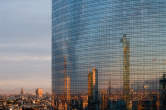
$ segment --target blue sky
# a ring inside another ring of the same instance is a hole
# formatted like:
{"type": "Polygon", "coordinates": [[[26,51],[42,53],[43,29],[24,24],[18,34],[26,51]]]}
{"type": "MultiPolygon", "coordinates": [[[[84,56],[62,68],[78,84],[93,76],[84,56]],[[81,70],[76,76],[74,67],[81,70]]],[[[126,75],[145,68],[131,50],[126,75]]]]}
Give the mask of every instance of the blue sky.
{"type": "Polygon", "coordinates": [[[51,0],[0,0],[0,89],[9,89],[22,88],[20,87],[27,88],[35,88],[39,87],[44,88],[51,88],[51,0]]]}

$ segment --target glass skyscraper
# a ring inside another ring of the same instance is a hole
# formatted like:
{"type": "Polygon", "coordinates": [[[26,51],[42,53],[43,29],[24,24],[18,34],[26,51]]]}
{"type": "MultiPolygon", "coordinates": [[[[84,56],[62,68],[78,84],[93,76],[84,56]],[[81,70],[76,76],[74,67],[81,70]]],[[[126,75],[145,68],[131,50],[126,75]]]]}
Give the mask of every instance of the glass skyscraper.
{"type": "MultiPolygon", "coordinates": [[[[54,105],[56,109],[60,109],[97,110],[137,110],[142,107],[146,110],[164,110],[164,106],[160,107],[161,97],[160,91],[166,91],[166,88],[160,89],[160,80],[165,76],[166,68],[166,0],[52,0],[52,92],[54,96],[54,105]]],[[[166,100],[166,98],[162,98],[162,100],[166,100]]]]}

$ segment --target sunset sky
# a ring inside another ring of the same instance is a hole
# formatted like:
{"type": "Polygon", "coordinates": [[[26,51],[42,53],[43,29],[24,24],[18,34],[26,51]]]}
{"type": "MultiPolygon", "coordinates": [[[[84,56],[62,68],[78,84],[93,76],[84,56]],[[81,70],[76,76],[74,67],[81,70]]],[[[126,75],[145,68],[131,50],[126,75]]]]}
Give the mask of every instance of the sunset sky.
{"type": "Polygon", "coordinates": [[[26,88],[30,89],[35,88],[51,88],[51,0],[0,0],[0,57],[0,90],[9,90],[22,88],[26,88]]]}

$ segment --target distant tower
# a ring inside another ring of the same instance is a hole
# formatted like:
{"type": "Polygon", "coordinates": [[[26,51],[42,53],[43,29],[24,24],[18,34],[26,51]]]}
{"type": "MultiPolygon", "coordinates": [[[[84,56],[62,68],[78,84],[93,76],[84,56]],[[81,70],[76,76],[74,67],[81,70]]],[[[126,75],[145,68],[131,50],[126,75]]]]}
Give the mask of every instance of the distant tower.
{"type": "Polygon", "coordinates": [[[127,105],[127,108],[130,101],[129,98],[130,94],[129,96],[130,90],[130,46],[128,41],[126,37],[126,34],[124,34],[122,39],[123,47],[123,91],[124,99],[127,105]]]}
{"type": "Polygon", "coordinates": [[[163,78],[160,79],[160,110],[165,110],[166,106],[166,74],[163,74],[163,78]]]}
{"type": "Polygon", "coordinates": [[[24,89],[22,87],[21,90],[20,94],[23,95],[24,95],[24,89]]]}
{"type": "Polygon", "coordinates": [[[37,88],[36,91],[36,96],[38,97],[42,97],[43,95],[43,89],[39,88],[37,88]]]}

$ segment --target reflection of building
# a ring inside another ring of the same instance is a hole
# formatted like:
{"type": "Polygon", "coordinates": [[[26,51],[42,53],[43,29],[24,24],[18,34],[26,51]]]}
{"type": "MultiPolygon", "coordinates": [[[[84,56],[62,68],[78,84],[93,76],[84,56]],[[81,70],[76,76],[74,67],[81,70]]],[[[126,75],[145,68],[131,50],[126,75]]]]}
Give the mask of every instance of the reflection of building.
{"type": "Polygon", "coordinates": [[[109,100],[108,105],[108,110],[127,110],[126,107],[126,105],[124,101],[122,100],[109,100]]]}
{"type": "Polygon", "coordinates": [[[130,89],[130,47],[129,42],[126,37],[126,35],[123,35],[122,41],[123,43],[123,91],[124,99],[127,105],[127,106],[129,110],[129,102],[130,102],[129,98],[130,94],[129,96],[130,91],[129,93],[130,89]]]}
{"type": "Polygon", "coordinates": [[[153,101],[150,99],[142,99],[138,105],[138,110],[158,110],[155,108],[153,108],[153,101]]]}
{"type": "Polygon", "coordinates": [[[87,108],[88,104],[88,96],[82,96],[82,106],[83,110],[85,110],[87,108]]]}
{"type": "Polygon", "coordinates": [[[69,76],[67,74],[67,60],[65,56],[64,59],[64,90],[65,88],[64,93],[66,94],[64,94],[68,103],[70,102],[70,90],[71,86],[70,88],[71,84],[71,80],[69,76]]]}
{"type": "Polygon", "coordinates": [[[93,85],[93,94],[94,100],[98,100],[98,72],[96,68],[93,68],[92,71],[92,75],[93,79],[92,77],[93,85]]]}
{"type": "Polygon", "coordinates": [[[65,87],[66,91],[65,89],[66,93],[66,99],[69,103],[70,101],[70,77],[66,77],[65,80],[65,87]]]}
{"type": "Polygon", "coordinates": [[[107,90],[102,90],[100,94],[100,102],[101,100],[100,105],[100,110],[107,110],[108,104],[108,99],[107,90]]]}
{"type": "Polygon", "coordinates": [[[41,97],[43,96],[43,89],[39,88],[37,88],[36,91],[36,96],[41,97]]]}
{"type": "Polygon", "coordinates": [[[98,96],[98,75],[97,70],[98,69],[94,68],[93,67],[92,72],[89,72],[88,77],[88,96],[91,98],[89,99],[96,100],[97,100],[98,96]]]}
{"type": "Polygon", "coordinates": [[[93,86],[92,79],[93,81],[92,77],[93,79],[92,74],[92,72],[89,72],[88,77],[88,95],[89,99],[93,96],[92,92],[93,94],[93,86]]]}
{"type": "MultiPolygon", "coordinates": [[[[128,107],[132,102],[134,106],[139,102],[140,103],[143,96],[143,85],[148,84],[147,94],[153,91],[158,91],[159,79],[159,75],[158,73],[165,70],[163,61],[166,54],[165,49],[165,43],[166,21],[165,17],[166,15],[165,10],[166,0],[115,0],[53,0],[52,3],[52,71],[52,91],[56,98],[55,103],[61,101],[65,100],[64,93],[66,90],[65,84],[68,85],[65,77],[70,77],[70,91],[71,96],[69,95],[73,105],[79,105],[78,100],[73,98],[80,96],[83,94],[89,96],[89,106],[96,96],[94,84],[98,85],[98,91],[108,88],[108,92],[110,100],[109,106],[113,108],[123,107],[126,103],[128,107]],[[98,84],[95,84],[93,80],[93,72],[91,69],[89,75],[87,75],[87,70],[92,67],[96,67],[98,71],[98,84]],[[64,56],[66,56],[67,66],[66,70],[68,74],[64,75],[64,56]],[[123,37],[123,48],[119,41],[123,37]],[[135,93],[130,95],[130,89],[132,88],[135,93]],[[111,83],[111,87],[109,87],[109,80],[111,83]],[[114,95],[119,92],[119,96],[114,95]],[[117,96],[119,100],[114,100],[117,96]],[[62,96],[62,98],[57,98],[58,96],[62,96]],[[135,99],[131,99],[133,95],[135,99]]],[[[103,97],[102,99],[104,102],[106,94],[98,94],[103,97]]],[[[143,101],[142,105],[146,105],[143,101]]],[[[103,109],[105,106],[103,103],[103,109]]]]}
{"type": "Polygon", "coordinates": [[[97,110],[98,108],[98,72],[96,68],[93,68],[92,71],[93,72],[89,72],[88,77],[88,109],[97,110]]]}
{"type": "Polygon", "coordinates": [[[160,110],[165,110],[166,108],[166,74],[164,74],[162,79],[160,79],[160,110]]]}

